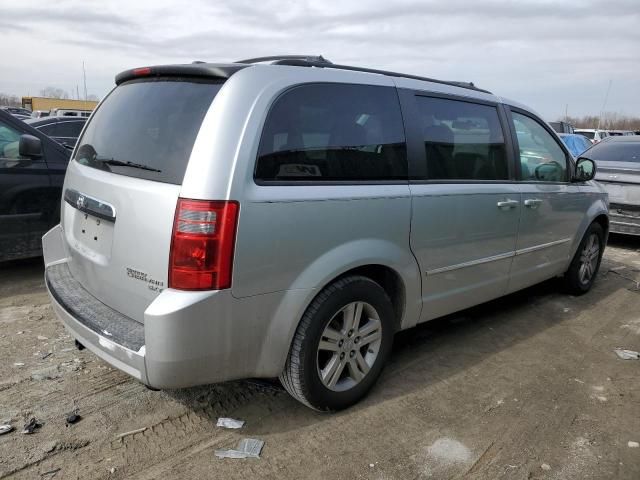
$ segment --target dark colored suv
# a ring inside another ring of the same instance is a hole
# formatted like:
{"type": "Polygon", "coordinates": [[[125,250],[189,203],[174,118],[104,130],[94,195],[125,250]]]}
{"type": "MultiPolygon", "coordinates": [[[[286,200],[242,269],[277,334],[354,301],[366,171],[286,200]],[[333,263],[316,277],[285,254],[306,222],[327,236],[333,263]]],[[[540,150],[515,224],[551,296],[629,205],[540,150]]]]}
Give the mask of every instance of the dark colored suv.
{"type": "Polygon", "coordinates": [[[48,117],[28,119],[26,123],[39,130],[57,142],[71,149],[74,147],[81,132],[87,120],[87,117],[66,117],[48,116],[48,117]]]}
{"type": "Polygon", "coordinates": [[[42,255],[41,238],[44,233],[59,222],[61,191],[65,172],[71,151],[4,110],[0,110],[0,261],[42,255]]]}

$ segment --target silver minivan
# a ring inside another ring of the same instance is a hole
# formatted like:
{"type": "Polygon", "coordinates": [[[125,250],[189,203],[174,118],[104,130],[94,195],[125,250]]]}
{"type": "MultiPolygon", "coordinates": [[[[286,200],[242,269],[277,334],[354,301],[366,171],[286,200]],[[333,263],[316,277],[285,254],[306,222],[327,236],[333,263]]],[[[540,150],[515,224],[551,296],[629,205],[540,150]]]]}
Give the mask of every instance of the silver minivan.
{"type": "Polygon", "coordinates": [[[278,378],[291,395],[316,410],[337,410],[356,403],[373,386],[390,354],[394,334],[415,325],[513,292],[558,275],[571,294],[586,293],[594,282],[608,234],[608,195],[593,181],[595,165],[590,159],[575,161],[551,128],[529,109],[467,83],[441,81],[396,73],[334,64],[321,57],[269,57],[228,64],[199,63],[138,68],[116,75],[116,86],[97,108],[80,136],[66,174],[60,224],[43,236],[46,282],[55,311],[75,339],[104,360],[153,388],[166,389],[251,377],[278,378]]]}

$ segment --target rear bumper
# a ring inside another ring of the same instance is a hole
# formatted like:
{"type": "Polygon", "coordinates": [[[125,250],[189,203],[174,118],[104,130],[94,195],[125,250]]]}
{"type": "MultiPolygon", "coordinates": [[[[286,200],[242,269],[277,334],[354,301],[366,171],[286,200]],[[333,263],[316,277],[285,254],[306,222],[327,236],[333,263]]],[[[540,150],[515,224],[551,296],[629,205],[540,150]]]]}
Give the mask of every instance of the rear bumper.
{"type": "Polygon", "coordinates": [[[633,205],[611,204],[609,213],[610,221],[610,232],[616,233],[636,235],[640,235],[640,206],[633,205]]]}
{"type": "Polygon", "coordinates": [[[100,335],[88,327],[69,313],[55,298],[51,293],[50,287],[47,286],[50,294],[53,308],[55,312],[71,335],[96,355],[108,363],[146,384],[148,383],[145,366],[145,347],[143,346],[136,352],[116,343],[105,336],[100,335]]]}
{"type": "Polygon", "coordinates": [[[91,351],[110,364],[150,386],[158,388],[178,388],[252,377],[275,377],[282,371],[293,333],[304,307],[315,292],[304,290],[293,290],[242,298],[233,297],[230,290],[198,292],[187,292],[167,289],[160,293],[144,312],[144,325],[112,309],[95,298],[74,279],[70,272],[61,226],[56,226],[43,237],[46,285],[55,311],[71,335],[91,351]]]}

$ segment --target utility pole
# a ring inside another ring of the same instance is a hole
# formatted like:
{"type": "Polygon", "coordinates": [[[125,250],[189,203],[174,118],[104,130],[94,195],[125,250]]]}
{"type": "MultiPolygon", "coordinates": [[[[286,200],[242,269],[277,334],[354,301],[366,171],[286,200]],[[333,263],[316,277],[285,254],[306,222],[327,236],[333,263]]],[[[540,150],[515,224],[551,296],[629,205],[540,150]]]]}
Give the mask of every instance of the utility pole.
{"type": "Polygon", "coordinates": [[[79,89],[77,84],[76,87],[76,99],[78,100],[80,99],[79,94],[79,89]]]}
{"type": "Polygon", "coordinates": [[[600,129],[600,126],[608,98],[610,90],[612,84],[612,80],[610,78],[609,83],[606,92],[602,108],[599,115],[597,129],[600,129]]]}
{"type": "Polygon", "coordinates": [[[565,107],[565,122],[568,122],[568,102],[565,107]]]}
{"type": "Polygon", "coordinates": [[[87,92],[86,81],[86,77],[85,64],[83,60],[82,64],[83,72],[84,91],[84,99],[86,102],[87,98],[87,92]]]}

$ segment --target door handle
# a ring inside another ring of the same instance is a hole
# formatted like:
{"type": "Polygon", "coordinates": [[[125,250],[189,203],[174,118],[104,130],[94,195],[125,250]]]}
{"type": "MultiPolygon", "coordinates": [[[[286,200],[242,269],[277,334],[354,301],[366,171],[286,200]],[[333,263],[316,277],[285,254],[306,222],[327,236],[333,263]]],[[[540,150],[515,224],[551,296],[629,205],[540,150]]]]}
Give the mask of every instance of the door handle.
{"type": "Polygon", "coordinates": [[[507,210],[518,206],[520,202],[516,200],[511,200],[507,199],[507,200],[497,202],[497,207],[503,210],[507,210]]]}
{"type": "Polygon", "coordinates": [[[524,201],[524,205],[527,207],[534,209],[538,207],[542,202],[542,200],[538,199],[527,199],[524,201]]]}

